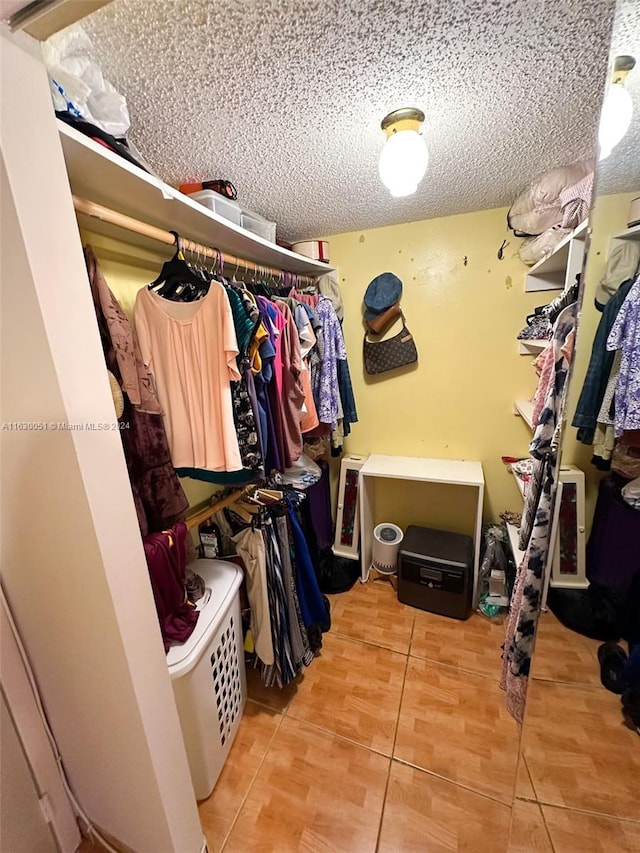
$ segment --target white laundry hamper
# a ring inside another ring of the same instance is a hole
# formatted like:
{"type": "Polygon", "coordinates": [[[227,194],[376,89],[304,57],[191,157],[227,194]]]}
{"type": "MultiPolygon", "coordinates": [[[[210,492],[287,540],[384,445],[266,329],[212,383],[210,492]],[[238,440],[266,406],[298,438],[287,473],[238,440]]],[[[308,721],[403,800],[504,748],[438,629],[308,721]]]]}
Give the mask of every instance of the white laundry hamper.
{"type": "Polygon", "coordinates": [[[178,711],[196,799],[201,800],[209,796],[219,776],[238,729],[247,696],[239,592],[243,574],[236,564],[219,560],[202,559],[190,564],[191,568],[205,580],[205,596],[198,604],[200,615],[193,633],[185,643],[170,647],[167,661],[178,711]]]}
{"type": "Polygon", "coordinates": [[[399,547],[404,535],[402,529],[393,523],[384,522],[376,526],[373,532],[372,555],[372,563],[371,568],[381,574],[394,575],[397,570],[397,559],[399,547]]]}

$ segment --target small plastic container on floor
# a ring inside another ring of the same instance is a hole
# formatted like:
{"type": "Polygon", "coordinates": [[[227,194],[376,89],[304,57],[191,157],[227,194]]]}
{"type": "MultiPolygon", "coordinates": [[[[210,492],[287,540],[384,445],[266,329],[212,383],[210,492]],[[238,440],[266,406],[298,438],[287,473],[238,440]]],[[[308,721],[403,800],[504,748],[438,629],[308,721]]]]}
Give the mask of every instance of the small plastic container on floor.
{"type": "Polygon", "coordinates": [[[200,615],[193,633],[185,643],[172,646],[167,655],[167,661],[181,724],[196,799],[201,800],[209,796],[219,776],[236,734],[242,716],[247,694],[239,594],[243,572],[233,563],[218,560],[202,559],[190,564],[191,568],[205,580],[205,597],[198,604],[200,615]]]}

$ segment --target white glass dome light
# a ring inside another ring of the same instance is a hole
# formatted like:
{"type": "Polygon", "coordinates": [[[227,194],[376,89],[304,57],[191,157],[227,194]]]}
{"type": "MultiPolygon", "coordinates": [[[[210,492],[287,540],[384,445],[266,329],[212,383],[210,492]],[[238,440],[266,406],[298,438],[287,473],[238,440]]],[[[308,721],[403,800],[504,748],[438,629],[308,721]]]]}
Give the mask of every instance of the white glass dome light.
{"type": "Polygon", "coordinates": [[[415,193],[419,183],[425,175],[429,159],[426,143],[418,131],[425,118],[423,111],[413,108],[404,108],[395,111],[386,116],[381,123],[382,129],[386,132],[388,137],[380,155],[379,166],[379,174],[383,183],[394,197],[403,197],[415,193]]]}
{"type": "Polygon", "coordinates": [[[598,137],[599,147],[599,160],[601,161],[607,158],[626,133],[631,123],[633,112],[633,104],[631,96],[625,87],[625,81],[627,74],[635,67],[635,59],[631,56],[619,56],[615,58],[612,79],[605,96],[600,120],[598,137]]]}

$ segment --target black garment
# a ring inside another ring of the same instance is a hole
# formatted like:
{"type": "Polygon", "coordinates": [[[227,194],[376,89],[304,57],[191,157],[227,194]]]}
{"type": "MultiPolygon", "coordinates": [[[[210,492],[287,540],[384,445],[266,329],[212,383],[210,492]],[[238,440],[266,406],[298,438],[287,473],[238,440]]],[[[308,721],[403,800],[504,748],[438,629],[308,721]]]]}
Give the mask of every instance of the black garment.
{"type": "Polygon", "coordinates": [[[249,391],[247,373],[248,366],[243,364],[240,368],[241,377],[240,381],[231,381],[231,393],[234,419],[240,455],[244,469],[257,472],[263,465],[256,416],[249,391]]]}
{"type": "Polygon", "coordinates": [[[607,595],[593,585],[586,589],[566,589],[550,587],[548,593],[548,606],[554,614],[566,628],[593,639],[617,642],[621,637],[621,631],[618,616],[615,605],[607,595]]]}
{"type": "Polygon", "coordinates": [[[56,111],[56,116],[61,120],[85,135],[104,144],[111,150],[131,163],[146,172],[149,171],[135,159],[129,150],[125,138],[118,139],[100,128],[82,119],[78,118],[68,111],[56,111]]]}
{"type": "Polygon", "coordinates": [[[586,548],[586,576],[590,582],[607,591],[616,602],[624,602],[628,597],[630,587],[634,579],[640,571],[640,512],[626,503],[621,494],[621,487],[626,484],[626,480],[612,473],[603,479],[599,486],[591,533],[586,548]]]}
{"type": "Polygon", "coordinates": [[[328,594],[336,594],[346,592],[352,588],[360,576],[360,560],[354,560],[335,555],[330,548],[319,553],[318,583],[322,592],[328,594]]]}

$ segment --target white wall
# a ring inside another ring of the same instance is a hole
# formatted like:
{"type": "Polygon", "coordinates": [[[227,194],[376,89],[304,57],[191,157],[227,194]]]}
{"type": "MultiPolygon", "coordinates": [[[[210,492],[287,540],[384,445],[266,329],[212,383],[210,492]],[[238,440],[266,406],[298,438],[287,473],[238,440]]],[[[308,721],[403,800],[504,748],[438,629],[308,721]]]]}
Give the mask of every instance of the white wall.
{"type": "MultiPolygon", "coordinates": [[[[201,849],[202,836],[118,432],[4,429],[0,433],[2,460],[2,581],[37,679],[48,715],[74,789],[91,819],[137,853],[195,853],[201,849]]],[[[0,47],[2,66],[2,254],[2,386],[1,419],[4,423],[113,422],[114,413],[65,170],[39,49],[25,36],[10,37],[5,30],[0,47]]]]}
{"type": "Polygon", "coordinates": [[[40,808],[38,795],[16,731],[3,695],[0,709],[1,757],[0,786],[0,844],[2,850],[13,853],[56,853],[56,846],[40,808]]]}

